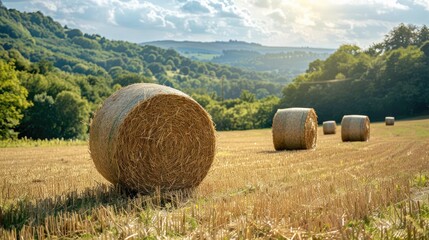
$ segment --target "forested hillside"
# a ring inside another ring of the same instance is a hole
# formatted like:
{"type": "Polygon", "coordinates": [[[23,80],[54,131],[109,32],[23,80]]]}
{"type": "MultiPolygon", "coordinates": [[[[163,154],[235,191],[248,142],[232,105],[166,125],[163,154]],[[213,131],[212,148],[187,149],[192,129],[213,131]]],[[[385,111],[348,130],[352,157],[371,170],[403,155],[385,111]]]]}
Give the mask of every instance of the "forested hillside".
{"type": "Polygon", "coordinates": [[[279,107],[287,107],[298,106],[315,108],[319,117],[320,121],[331,119],[339,121],[344,114],[365,114],[370,116],[372,120],[380,120],[389,115],[404,117],[419,115],[429,113],[429,28],[425,26],[419,27],[411,25],[400,24],[385,36],[384,42],[373,44],[369,49],[363,49],[353,45],[343,45],[325,61],[317,60],[311,63],[306,73],[296,78],[293,83],[284,88],[283,92],[284,96],[279,107]]]}
{"type": "MultiPolygon", "coordinates": [[[[280,74],[288,79],[292,79],[305,71],[309,63],[317,59],[325,59],[336,50],[332,49],[317,48],[303,47],[276,47],[264,46],[260,44],[231,40],[226,42],[222,41],[210,42],[182,41],[175,41],[168,40],[164,41],[158,41],[142,43],[144,45],[152,45],[168,49],[172,48],[183,55],[192,59],[222,64],[226,64],[232,66],[260,72],[268,72],[280,74]]],[[[290,83],[287,80],[283,84],[290,83]]]]}
{"type": "Polygon", "coordinates": [[[283,82],[287,80],[278,75],[259,73],[211,63],[203,63],[183,57],[171,48],[167,50],[152,46],[147,46],[121,41],[112,41],[95,34],[90,35],[83,33],[78,29],[71,29],[58,23],[39,12],[24,13],[1,6],[0,11],[0,79],[6,79],[0,86],[1,109],[0,138],[16,137],[18,132],[20,137],[41,138],[86,138],[89,120],[94,111],[104,99],[120,87],[139,82],[153,82],[177,88],[193,96],[200,101],[214,117],[218,129],[243,129],[269,126],[270,122],[265,120],[259,123],[253,121],[254,114],[262,111],[271,113],[273,105],[277,103],[281,92],[281,85],[275,82],[283,82]],[[218,122],[227,117],[229,122],[218,122]]]}
{"type": "MultiPolygon", "coordinates": [[[[227,50],[221,55],[213,58],[211,62],[228,65],[245,69],[261,72],[267,72],[280,74],[289,78],[292,79],[301,74],[306,70],[310,62],[318,59],[323,60],[327,58],[331,53],[319,53],[308,51],[298,51],[274,53],[268,53],[262,54],[256,51],[236,50],[227,50]]],[[[283,84],[290,83],[288,82],[283,84]]]]}
{"type": "MultiPolygon", "coordinates": [[[[246,129],[270,127],[273,115],[278,108],[293,107],[314,107],[319,117],[319,122],[330,119],[340,120],[344,114],[367,114],[374,121],[389,115],[404,117],[429,114],[429,29],[425,26],[419,27],[401,24],[388,33],[383,41],[365,50],[353,45],[343,45],[325,60],[316,60],[310,63],[305,73],[295,78],[292,84],[281,86],[278,82],[286,81],[278,75],[262,73],[211,63],[194,61],[178,54],[175,50],[109,40],[101,36],[84,34],[79,30],[63,26],[39,12],[25,13],[0,7],[0,139],[23,137],[42,139],[47,138],[86,139],[90,119],[103,100],[119,88],[133,83],[152,82],[174,87],[192,95],[211,115],[218,130],[246,129]],[[282,86],[284,95],[280,100],[282,86]]],[[[247,52],[234,52],[233,54],[250,54],[247,52]]],[[[271,54],[274,63],[277,56],[271,54]]]]}

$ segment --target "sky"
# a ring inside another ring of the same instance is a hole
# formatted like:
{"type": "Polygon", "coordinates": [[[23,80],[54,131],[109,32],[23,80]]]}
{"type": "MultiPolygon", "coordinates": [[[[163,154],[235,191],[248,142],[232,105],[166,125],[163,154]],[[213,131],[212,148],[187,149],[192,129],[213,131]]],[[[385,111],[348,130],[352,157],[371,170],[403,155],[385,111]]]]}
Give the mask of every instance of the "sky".
{"type": "Polygon", "coordinates": [[[381,42],[386,34],[400,23],[413,24],[418,26],[429,25],[429,0],[316,0],[182,0],[73,0],[1,0],[6,7],[28,12],[38,11],[71,28],[78,28],[84,32],[90,34],[97,33],[109,39],[122,40],[139,43],[158,40],[219,41],[235,40],[258,43],[269,46],[316,47],[331,48],[337,48],[343,44],[355,44],[365,49],[374,43],[381,42]]]}

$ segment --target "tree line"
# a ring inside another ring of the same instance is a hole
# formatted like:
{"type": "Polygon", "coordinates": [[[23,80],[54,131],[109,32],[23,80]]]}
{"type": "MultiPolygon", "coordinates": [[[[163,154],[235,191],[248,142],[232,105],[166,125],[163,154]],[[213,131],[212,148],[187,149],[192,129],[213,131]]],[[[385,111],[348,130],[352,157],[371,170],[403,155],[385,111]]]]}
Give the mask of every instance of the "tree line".
{"type": "Polygon", "coordinates": [[[306,73],[299,76],[290,84],[283,89],[283,95],[279,108],[298,106],[315,108],[321,121],[333,119],[339,121],[344,114],[363,114],[368,115],[375,120],[380,120],[389,115],[400,117],[414,116],[429,113],[429,30],[427,26],[418,27],[413,25],[400,24],[387,34],[383,42],[375,43],[366,50],[354,45],[343,45],[334,53],[325,60],[317,60],[310,63],[306,73]],[[333,79],[345,81],[328,81],[333,79]]]}
{"type": "MultiPolygon", "coordinates": [[[[172,49],[163,49],[120,41],[111,41],[96,34],[90,35],[61,25],[40,13],[25,13],[0,7],[0,139],[22,137],[41,139],[49,138],[84,139],[88,136],[88,126],[93,113],[107,97],[120,88],[133,83],[150,82],[171,86],[187,93],[197,100],[211,115],[218,130],[250,129],[270,127],[273,115],[278,108],[295,107],[312,107],[316,109],[320,121],[331,119],[339,121],[344,114],[367,114],[374,120],[383,118],[387,115],[406,117],[428,113],[429,99],[429,31],[427,27],[401,24],[390,31],[381,43],[375,43],[366,50],[354,45],[343,45],[325,60],[316,60],[310,63],[306,72],[284,87],[276,82],[282,82],[280,75],[262,73],[211,63],[193,61],[180,55],[172,49]]],[[[282,56],[268,56],[274,59],[282,56]]]]}
{"type": "Polygon", "coordinates": [[[326,52],[313,52],[301,50],[297,50],[289,52],[273,53],[267,53],[263,54],[255,51],[243,50],[225,50],[222,55],[213,58],[212,62],[223,64],[227,64],[233,66],[251,70],[269,72],[275,72],[289,78],[293,78],[305,71],[308,67],[308,63],[314,61],[314,59],[325,59],[331,54],[326,52]]]}
{"type": "Polygon", "coordinates": [[[244,129],[263,126],[259,124],[250,124],[248,119],[238,117],[230,123],[225,123],[223,115],[232,114],[243,116],[253,114],[253,109],[265,107],[266,103],[272,103],[273,96],[280,96],[281,85],[277,83],[282,76],[244,70],[223,65],[193,61],[180,55],[172,49],[163,49],[151,46],[143,46],[123,41],[112,41],[95,34],[90,35],[83,33],[78,29],[71,29],[58,23],[39,12],[29,13],[22,13],[16,10],[0,7],[0,101],[0,138],[5,139],[9,138],[24,137],[39,139],[61,138],[70,139],[87,137],[88,124],[92,115],[105,98],[120,88],[129,84],[145,82],[161,84],[179,89],[191,95],[200,96],[202,102],[210,98],[210,109],[220,117],[216,118],[218,129],[244,129]],[[243,110],[245,105],[248,109],[252,103],[252,111],[243,110]]]}

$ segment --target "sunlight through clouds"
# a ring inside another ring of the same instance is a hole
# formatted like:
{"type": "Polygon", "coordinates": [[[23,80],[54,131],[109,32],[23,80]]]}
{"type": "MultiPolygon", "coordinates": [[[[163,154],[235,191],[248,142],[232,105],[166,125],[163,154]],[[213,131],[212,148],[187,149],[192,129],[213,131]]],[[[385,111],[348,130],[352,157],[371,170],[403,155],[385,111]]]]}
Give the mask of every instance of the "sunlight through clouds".
{"type": "Polygon", "coordinates": [[[181,40],[208,41],[226,41],[231,39],[260,43],[273,46],[296,46],[337,47],[341,44],[348,43],[357,44],[364,47],[381,40],[390,29],[402,22],[419,25],[426,24],[425,20],[429,12],[429,0],[356,0],[352,1],[340,0],[328,0],[324,1],[310,0],[235,0],[168,0],[164,1],[146,0],[87,0],[65,1],[56,0],[50,1],[35,0],[21,1],[3,0],[4,6],[25,11],[40,11],[56,20],[73,28],[79,28],[89,33],[97,33],[112,39],[118,39],[139,42],[170,39],[181,40]]]}

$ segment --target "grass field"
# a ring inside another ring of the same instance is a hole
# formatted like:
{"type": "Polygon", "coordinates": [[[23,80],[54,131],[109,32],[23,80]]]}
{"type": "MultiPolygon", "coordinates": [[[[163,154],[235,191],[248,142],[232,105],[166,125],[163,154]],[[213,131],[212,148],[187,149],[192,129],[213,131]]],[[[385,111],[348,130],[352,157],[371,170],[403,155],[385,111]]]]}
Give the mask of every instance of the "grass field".
{"type": "Polygon", "coordinates": [[[194,192],[180,192],[165,194],[156,193],[150,196],[128,196],[118,189],[110,186],[96,170],[89,155],[87,146],[83,145],[0,148],[0,238],[7,239],[74,239],[78,238],[131,239],[187,238],[192,239],[245,239],[249,238],[272,239],[372,239],[429,239],[429,119],[408,121],[397,121],[392,128],[380,123],[371,124],[371,138],[369,142],[342,142],[338,129],[336,135],[324,135],[319,127],[317,149],[307,151],[274,151],[270,130],[218,132],[218,148],[216,158],[207,177],[194,192]]]}

